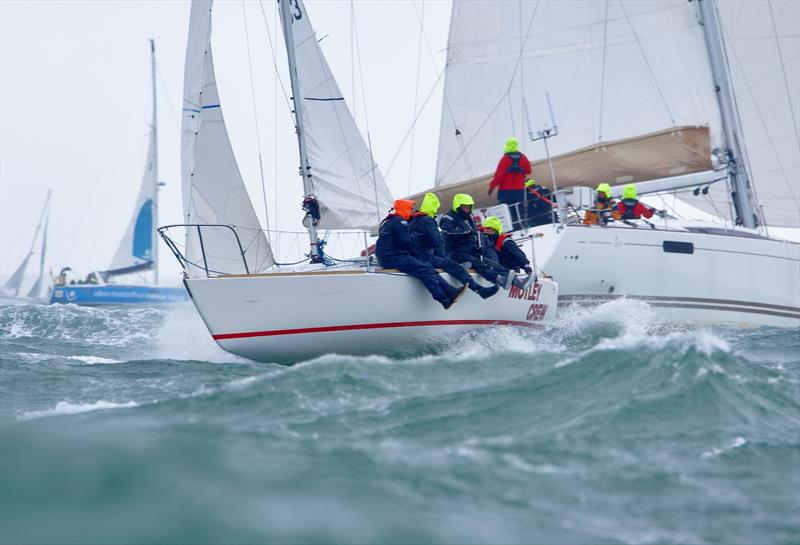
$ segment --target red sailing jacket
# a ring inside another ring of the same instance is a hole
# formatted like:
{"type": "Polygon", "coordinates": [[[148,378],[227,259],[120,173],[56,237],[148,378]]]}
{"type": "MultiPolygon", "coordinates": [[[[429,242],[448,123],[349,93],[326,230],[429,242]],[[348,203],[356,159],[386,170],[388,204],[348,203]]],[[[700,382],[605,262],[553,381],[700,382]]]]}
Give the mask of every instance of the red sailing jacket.
{"type": "Polygon", "coordinates": [[[520,152],[509,153],[504,154],[499,163],[489,189],[490,194],[497,188],[501,190],[520,190],[524,189],[524,184],[531,172],[531,166],[527,157],[520,152]]]}
{"type": "Polygon", "coordinates": [[[643,216],[648,219],[653,216],[654,210],[637,200],[633,201],[626,199],[624,199],[615,204],[615,208],[621,215],[621,219],[625,220],[628,219],[638,219],[643,216]]]}

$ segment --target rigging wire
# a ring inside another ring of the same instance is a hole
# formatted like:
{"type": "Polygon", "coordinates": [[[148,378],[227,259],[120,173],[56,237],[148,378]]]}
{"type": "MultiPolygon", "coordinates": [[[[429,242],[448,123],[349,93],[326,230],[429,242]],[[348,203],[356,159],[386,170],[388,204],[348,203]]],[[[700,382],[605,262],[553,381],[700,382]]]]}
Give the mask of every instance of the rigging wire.
{"type": "Polygon", "coordinates": [[[381,216],[378,203],[377,186],[377,181],[375,177],[375,170],[377,166],[374,159],[371,141],[371,135],[368,117],[368,110],[366,102],[366,95],[361,57],[361,53],[355,16],[355,12],[353,0],[351,0],[351,26],[355,43],[356,56],[358,61],[359,75],[364,113],[365,123],[367,131],[367,137],[370,160],[371,172],[373,182],[374,200],[376,211],[376,221],[381,222],[381,216]]]}
{"type": "Polygon", "coordinates": [[[662,89],[656,77],[651,64],[644,50],[642,43],[622,2],[622,0],[618,0],[620,6],[633,35],[645,63],[656,88],[673,126],[677,124],[667,102],[662,89]]]}
{"type": "Polygon", "coordinates": [[[798,125],[791,94],[789,87],[786,71],[786,66],[778,39],[778,35],[773,11],[772,6],[772,2],[768,2],[769,11],[773,30],[773,34],[775,41],[776,50],[777,50],[785,88],[788,103],[791,114],[793,132],[799,148],[800,148],[800,135],[798,135],[798,125]]]}
{"type": "Polygon", "coordinates": [[[255,123],[257,150],[258,148],[259,169],[266,225],[269,230],[269,216],[267,204],[266,187],[264,176],[259,123],[257,105],[255,95],[255,87],[253,74],[252,61],[245,3],[245,0],[241,1],[245,35],[250,82],[251,94],[255,123]]]}
{"type": "Polygon", "coordinates": [[[603,36],[602,60],[601,65],[600,103],[598,135],[598,142],[602,142],[602,130],[604,107],[605,76],[606,72],[607,35],[608,17],[608,12],[609,0],[605,0],[605,10],[603,36]]]}
{"type": "MultiPolygon", "coordinates": [[[[505,92],[500,98],[466,144],[467,148],[474,141],[493,116],[502,103],[506,100],[512,89],[514,80],[522,62],[522,53],[529,38],[531,29],[540,4],[539,0],[535,5],[525,34],[525,38],[523,42],[514,67],[509,84],[505,92]]],[[[466,156],[464,151],[461,152],[444,172],[443,176],[447,175],[461,158],[466,156]]]]}
{"type": "MultiPolygon", "coordinates": [[[[412,114],[416,115],[418,100],[422,49],[423,41],[425,0],[422,0],[422,10],[418,42],[416,74],[415,79],[415,89],[412,114]]],[[[415,129],[412,129],[410,148],[409,170],[407,188],[406,194],[411,194],[411,183],[413,171],[414,148],[415,140],[415,129]]],[[[416,12],[416,2],[412,1],[412,5],[416,12]]],[[[412,127],[415,127],[415,123],[412,123],[412,127]]]]}

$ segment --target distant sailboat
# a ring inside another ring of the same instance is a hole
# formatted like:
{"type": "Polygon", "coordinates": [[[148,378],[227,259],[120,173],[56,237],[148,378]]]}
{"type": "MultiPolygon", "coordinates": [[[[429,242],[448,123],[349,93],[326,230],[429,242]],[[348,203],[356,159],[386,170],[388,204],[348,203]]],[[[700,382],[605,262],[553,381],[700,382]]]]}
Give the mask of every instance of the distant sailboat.
{"type": "Polygon", "coordinates": [[[153,95],[153,113],[146,167],[133,215],[108,270],[92,272],[83,282],[67,284],[63,275],[59,275],[50,298],[50,303],[70,303],[88,305],[117,304],[145,304],[177,302],[187,299],[185,289],[178,288],[159,287],[157,265],[158,257],[156,240],[157,202],[159,184],[158,177],[157,124],[154,41],[150,39],[153,95]],[[153,284],[116,283],[111,281],[114,277],[122,277],[136,273],[152,273],[153,284]]]}
{"type": "Polygon", "coordinates": [[[40,299],[42,296],[42,286],[44,275],[44,269],[46,249],[47,229],[49,214],[49,203],[52,191],[53,190],[49,190],[28,252],[20,264],[5,284],[0,289],[5,296],[13,298],[18,298],[22,285],[30,258],[34,255],[34,248],[40,231],[44,225],[41,238],[40,257],[40,268],[36,281],[28,292],[27,297],[33,299],[40,299]]]}

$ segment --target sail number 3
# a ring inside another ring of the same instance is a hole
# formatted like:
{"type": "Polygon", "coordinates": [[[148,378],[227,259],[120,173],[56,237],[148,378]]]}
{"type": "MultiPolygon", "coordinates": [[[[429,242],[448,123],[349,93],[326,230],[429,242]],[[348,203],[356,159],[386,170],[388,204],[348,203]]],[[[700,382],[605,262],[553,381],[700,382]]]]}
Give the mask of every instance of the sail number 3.
{"type": "Polygon", "coordinates": [[[300,20],[302,17],[302,12],[298,3],[298,0],[288,0],[289,2],[290,7],[294,7],[296,11],[292,14],[295,20],[300,20]]]}

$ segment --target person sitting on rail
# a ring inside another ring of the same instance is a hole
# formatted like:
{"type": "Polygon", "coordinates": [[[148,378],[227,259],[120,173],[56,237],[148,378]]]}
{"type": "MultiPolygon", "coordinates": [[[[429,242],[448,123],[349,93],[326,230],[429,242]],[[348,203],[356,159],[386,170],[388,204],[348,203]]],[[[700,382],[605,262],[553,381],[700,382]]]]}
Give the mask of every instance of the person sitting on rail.
{"type": "Polygon", "coordinates": [[[409,224],[411,239],[411,253],[413,257],[431,264],[434,268],[440,268],[454,277],[485,299],[497,293],[499,288],[495,285],[486,287],[478,284],[466,270],[457,262],[447,256],[444,240],[436,223],[435,218],[440,206],[440,201],[435,194],[430,192],[425,195],[417,213],[413,214],[409,224]]]}
{"type": "Polygon", "coordinates": [[[384,268],[394,268],[421,281],[433,297],[437,301],[446,309],[450,308],[463,294],[466,289],[466,285],[459,289],[455,288],[439,275],[429,263],[416,259],[410,255],[410,241],[408,221],[411,217],[412,210],[415,200],[396,200],[394,204],[394,213],[390,213],[380,224],[379,237],[375,249],[379,261],[384,268]]]}
{"type": "Polygon", "coordinates": [[[645,205],[639,201],[636,186],[633,184],[626,184],[623,189],[623,197],[621,201],[617,202],[614,206],[614,210],[618,213],[621,220],[641,219],[643,217],[648,219],[652,217],[656,210],[650,207],[645,205]]]}
{"type": "Polygon", "coordinates": [[[596,194],[595,209],[586,210],[584,214],[583,224],[588,225],[607,225],[608,222],[614,219],[620,219],[621,214],[613,209],[614,203],[611,197],[611,186],[607,183],[600,183],[596,189],[596,194]]]}
{"type": "Polygon", "coordinates": [[[535,278],[529,260],[513,240],[510,234],[503,233],[503,226],[501,220],[494,216],[487,216],[480,227],[482,241],[481,246],[481,252],[485,262],[501,275],[506,276],[511,276],[511,285],[525,290],[535,278]],[[523,271],[529,276],[526,280],[512,273],[523,271]]]}

